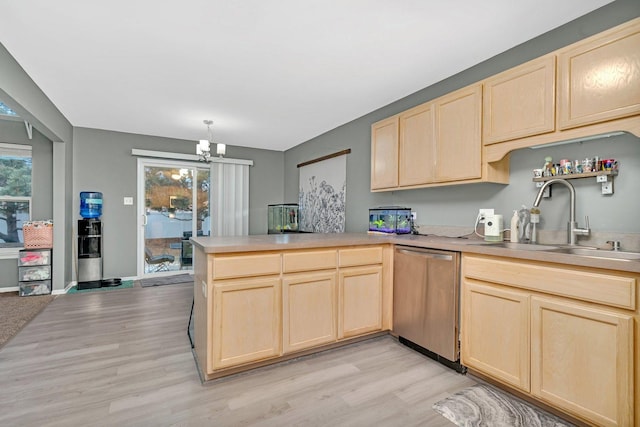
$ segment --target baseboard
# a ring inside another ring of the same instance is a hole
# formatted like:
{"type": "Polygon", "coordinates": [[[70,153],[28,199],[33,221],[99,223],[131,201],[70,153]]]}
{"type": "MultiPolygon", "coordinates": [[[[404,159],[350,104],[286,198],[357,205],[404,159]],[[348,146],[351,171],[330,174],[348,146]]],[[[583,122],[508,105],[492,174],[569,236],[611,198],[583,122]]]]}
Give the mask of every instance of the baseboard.
{"type": "MultiPolygon", "coordinates": [[[[51,294],[54,295],[61,295],[65,294],[73,287],[77,286],[77,281],[73,281],[68,283],[64,289],[53,290],[51,294]]],[[[19,286],[11,286],[9,287],[0,287],[0,293],[11,292],[19,292],[19,286]]],[[[122,281],[133,281],[141,279],[136,276],[125,277],[121,278],[122,281]]]]}
{"type": "MultiPolygon", "coordinates": [[[[69,283],[68,283],[64,290],[55,290],[51,293],[54,295],[58,295],[65,294],[72,288],[76,286],[77,286],[77,281],[73,281],[69,283]]],[[[120,279],[123,281],[131,281],[138,280],[137,276],[131,276],[129,277],[124,277],[120,279]]]]}
{"type": "Polygon", "coordinates": [[[77,285],[77,282],[75,281],[71,281],[73,282],[69,282],[65,288],[61,290],[54,290],[52,291],[52,295],[61,295],[65,294],[73,287],[77,285]]]}

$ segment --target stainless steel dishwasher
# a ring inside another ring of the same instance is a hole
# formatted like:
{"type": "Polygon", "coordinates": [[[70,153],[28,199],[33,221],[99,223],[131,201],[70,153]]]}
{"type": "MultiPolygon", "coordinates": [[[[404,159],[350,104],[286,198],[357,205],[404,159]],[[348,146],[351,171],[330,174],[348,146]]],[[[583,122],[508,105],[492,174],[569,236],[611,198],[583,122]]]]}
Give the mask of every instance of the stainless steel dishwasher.
{"type": "Polygon", "coordinates": [[[394,263],[394,288],[393,329],[401,342],[460,372],[465,371],[459,362],[459,339],[458,335],[459,309],[460,254],[456,252],[426,249],[398,245],[395,250],[394,263]]]}

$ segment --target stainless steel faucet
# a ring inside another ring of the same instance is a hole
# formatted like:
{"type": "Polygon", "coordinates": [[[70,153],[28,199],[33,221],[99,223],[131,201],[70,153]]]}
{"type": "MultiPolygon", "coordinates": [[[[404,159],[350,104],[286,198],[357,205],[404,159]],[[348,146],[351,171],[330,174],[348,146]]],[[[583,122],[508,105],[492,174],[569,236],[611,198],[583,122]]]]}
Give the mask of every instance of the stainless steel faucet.
{"type": "Polygon", "coordinates": [[[585,218],[586,228],[579,228],[575,218],[576,198],[575,190],[572,184],[566,180],[556,178],[546,181],[540,188],[533,204],[534,207],[539,207],[545,189],[553,184],[560,183],[566,186],[570,192],[570,200],[569,221],[567,227],[567,239],[569,245],[577,245],[577,235],[590,235],[589,220],[587,215],[585,218]]]}

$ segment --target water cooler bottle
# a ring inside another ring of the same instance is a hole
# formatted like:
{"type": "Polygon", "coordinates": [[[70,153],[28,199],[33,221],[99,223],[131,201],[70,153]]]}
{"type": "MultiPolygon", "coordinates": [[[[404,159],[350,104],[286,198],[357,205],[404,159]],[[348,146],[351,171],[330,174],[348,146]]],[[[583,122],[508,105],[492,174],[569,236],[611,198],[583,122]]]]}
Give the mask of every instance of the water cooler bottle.
{"type": "Polygon", "coordinates": [[[78,290],[101,287],[103,262],[102,264],[102,224],[100,218],[102,211],[102,194],[97,192],[80,192],[80,213],[83,219],[78,220],[78,290]]]}

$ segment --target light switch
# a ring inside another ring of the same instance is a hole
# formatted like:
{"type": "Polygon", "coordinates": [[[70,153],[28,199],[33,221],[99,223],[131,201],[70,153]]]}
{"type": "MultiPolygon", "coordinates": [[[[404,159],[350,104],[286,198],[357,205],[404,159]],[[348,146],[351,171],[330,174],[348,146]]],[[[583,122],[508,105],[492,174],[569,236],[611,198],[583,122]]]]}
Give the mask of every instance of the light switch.
{"type": "Polygon", "coordinates": [[[124,205],[133,205],[133,197],[124,197],[124,205]]]}

